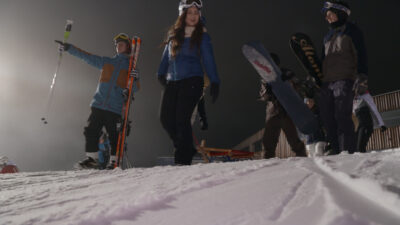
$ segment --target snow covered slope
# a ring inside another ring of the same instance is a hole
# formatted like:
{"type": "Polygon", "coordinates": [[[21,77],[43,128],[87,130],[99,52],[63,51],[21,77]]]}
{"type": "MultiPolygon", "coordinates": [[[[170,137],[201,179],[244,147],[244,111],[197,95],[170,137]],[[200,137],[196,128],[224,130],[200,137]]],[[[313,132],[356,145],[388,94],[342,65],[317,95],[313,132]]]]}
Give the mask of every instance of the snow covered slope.
{"type": "Polygon", "coordinates": [[[114,224],[118,225],[133,224],[189,224],[193,225],[216,224],[226,225],[231,224],[294,224],[298,225],[323,224],[335,225],[354,224],[400,224],[400,150],[389,150],[384,152],[352,155],[344,154],[316,159],[304,158],[277,159],[228,163],[202,164],[192,166],[174,167],[137,168],[129,170],[42,172],[0,175],[0,224],[114,224]]]}

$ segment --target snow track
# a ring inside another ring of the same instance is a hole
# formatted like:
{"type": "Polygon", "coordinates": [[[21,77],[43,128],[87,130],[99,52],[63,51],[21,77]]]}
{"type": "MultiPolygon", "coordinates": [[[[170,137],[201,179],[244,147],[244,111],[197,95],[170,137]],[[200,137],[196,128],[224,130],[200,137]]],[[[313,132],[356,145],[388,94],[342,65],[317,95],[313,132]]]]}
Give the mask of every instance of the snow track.
{"type": "Polygon", "coordinates": [[[304,158],[276,159],[230,163],[201,164],[192,166],[174,167],[135,168],[130,170],[96,171],[78,171],[23,173],[0,176],[0,224],[115,224],[119,225],[132,224],[219,224],[224,225],[249,224],[324,224],[328,225],[345,224],[400,224],[400,151],[387,151],[380,153],[331,156],[315,159],[304,158]]]}

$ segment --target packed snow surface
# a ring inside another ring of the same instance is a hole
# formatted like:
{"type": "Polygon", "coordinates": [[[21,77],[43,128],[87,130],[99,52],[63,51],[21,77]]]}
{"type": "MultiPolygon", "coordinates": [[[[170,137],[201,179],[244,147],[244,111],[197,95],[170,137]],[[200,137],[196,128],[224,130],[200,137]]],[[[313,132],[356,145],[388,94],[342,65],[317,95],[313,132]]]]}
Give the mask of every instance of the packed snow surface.
{"type": "Polygon", "coordinates": [[[192,166],[141,168],[107,171],[69,171],[24,173],[0,175],[0,224],[83,224],[113,224],[117,225],[138,224],[152,225],[150,224],[230,225],[284,224],[297,225],[323,224],[332,225],[359,224],[384,224],[393,225],[400,224],[400,149],[362,154],[344,154],[313,159],[309,158],[301,158],[258,160],[227,163],[197,164],[192,166]]]}

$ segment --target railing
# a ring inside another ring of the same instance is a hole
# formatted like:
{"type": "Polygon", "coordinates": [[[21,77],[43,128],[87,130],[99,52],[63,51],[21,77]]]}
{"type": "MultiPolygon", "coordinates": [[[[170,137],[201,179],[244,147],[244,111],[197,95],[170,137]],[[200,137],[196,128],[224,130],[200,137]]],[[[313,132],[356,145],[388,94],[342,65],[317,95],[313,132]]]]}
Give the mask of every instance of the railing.
{"type": "MultiPolygon", "coordinates": [[[[378,129],[374,130],[372,135],[367,146],[367,150],[379,150],[395,148],[400,148],[400,125],[395,125],[397,126],[390,127],[383,133],[378,129]]],[[[400,90],[398,91],[392,92],[379,95],[373,97],[378,109],[381,113],[391,111],[396,112],[400,112],[400,90]]],[[[253,135],[249,137],[244,140],[233,148],[241,150],[247,150],[253,152],[260,152],[255,156],[262,157],[263,152],[262,139],[264,132],[264,128],[253,135]]],[[[286,139],[285,133],[281,132],[278,143],[276,149],[276,156],[280,158],[285,158],[295,156],[290,147],[286,139]]],[[[400,115],[396,115],[396,120],[400,120],[400,115]]],[[[385,121],[385,117],[383,114],[383,118],[385,121]]]]}

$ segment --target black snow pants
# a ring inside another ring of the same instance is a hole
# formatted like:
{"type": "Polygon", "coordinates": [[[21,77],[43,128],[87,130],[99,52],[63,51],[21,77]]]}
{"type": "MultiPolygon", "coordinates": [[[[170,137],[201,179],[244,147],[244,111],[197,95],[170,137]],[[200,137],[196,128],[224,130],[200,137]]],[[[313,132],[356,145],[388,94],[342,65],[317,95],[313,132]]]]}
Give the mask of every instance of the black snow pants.
{"type": "Polygon", "coordinates": [[[371,136],[373,131],[373,122],[370,111],[368,105],[357,110],[355,113],[359,123],[356,134],[357,138],[357,151],[360,152],[365,153],[366,151],[366,147],[371,136]]]}
{"type": "Polygon", "coordinates": [[[332,146],[333,154],[338,154],[342,151],[346,150],[350,153],[354,153],[356,147],[355,143],[356,141],[354,129],[354,124],[352,120],[352,111],[354,94],[352,89],[354,81],[347,79],[331,82],[323,83],[319,95],[319,99],[318,103],[320,108],[321,118],[324,126],[326,130],[327,140],[332,146]]]}
{"type": "Polygon", "coordinates": [[[193,145],[193,138],[191,122],[192,113],[203,92],[203,86],[204,84],[203,77],[192,77],[177,81],[169,81],[166,86],[161,103],[160,119],[163,127],[167,132],[173,143],[175,150],[174,154],[175,158],[175,164],[191,165],[193,155],[197,152],[193,145]]]}
{"type": "Polygon", "coordinates": [[[297,157],[305,157],[306,155],[304,143],[300,140],[298,135],[297,130],[294,124],[287,114],[286,112],[280,112],[279,114],[271,117],[267,116],[263,138],[263,143],[265,151],[265,156],[263,157],[267,159],[270,158],[274,158],[276,155],[276,147],[279,140],[279,137],[282,129],[285,134],[288,142],[293,152],[295,152],[297,157]]]}
{"type": "Polygon", "coordinates": [[[111,148],[111,155],[116,155],[116,151],[118,139],[118,135],[117,124],[121,122],[121,116],[113,112],[100,109],[92,107],[91,109],[91,113],[89,117],[87,126],[84,129],[84,133],[86,140],[86,152],[97,152],[99,149],[99,139],[101,135],[103,127],[105,127],[109,137],[111,148]]]}

